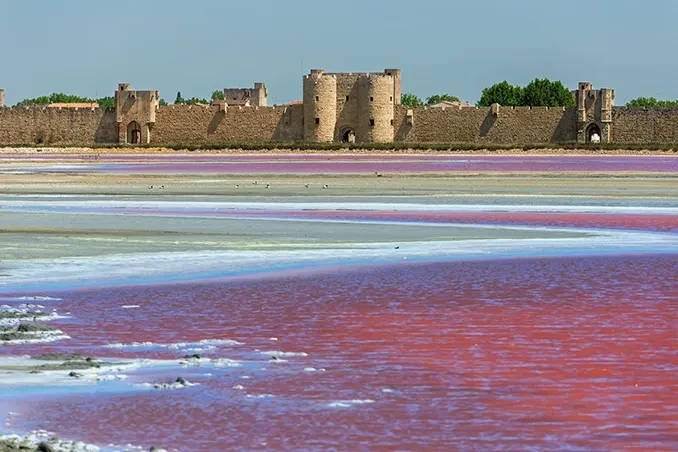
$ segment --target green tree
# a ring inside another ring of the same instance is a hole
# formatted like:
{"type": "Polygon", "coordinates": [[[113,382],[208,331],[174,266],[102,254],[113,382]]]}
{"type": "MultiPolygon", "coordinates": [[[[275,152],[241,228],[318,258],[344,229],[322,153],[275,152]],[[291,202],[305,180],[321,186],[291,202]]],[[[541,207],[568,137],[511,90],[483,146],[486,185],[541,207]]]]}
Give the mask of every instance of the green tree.
{"type": "Polygon", "coordinates": [[[216,90],[212,93],[211,98],[211,100],[224,100],[224,91],[222,90],[216,90]]]}
{"type": "Polygon", "coordinates": [[[181,104],[185,103],[185,101],[182,96],[180,92],[181,91],[177,92],[176,98],[174,102],[174,104],[181,104]]]}
{"type": "Polygon", "coordinates": [[[447,94],[438,94],[430,96],[426,99],[426,103],[427,105],[431,105],[442,102],[443,101],[456,102],[460,102],[459,98],[455,96],[447,94]]]}
{"type": "Polygon", "coordinates": [[[411,93],[403,93],[401,96],[401,104],[405,106],[419,106],[423,105],[421,98],[411,93]]]}
{"type": "Polygon", "coordinates": [[[678,107],[678,100],[674,101],[666,100],[658,100],[653,97],[645,98],[647,97],[640,97],[629,101],[626,105],[629,107],[643,107],[647,108],[654,107],[666,108],[671,107],[678,107]]]}
{"type": "Polygon", "coordinates": [[[564,86],[560,81],[551,81],[545,78],[543,79],[536,78],[523,89],[524,99],[523,105],[528,106],[568,107],[575,107],[575,98],[571,91],[564,86]]]}
{"type": "Polygon", "coordinates": [[[108,96],[97,99],[96,101],[99,105],[100,108],[105,110],[107,109],[111,109],[115,108],[115,98],[111,96],[108,96]]]}
{"type": "Polygon", "coordinates": [[[489,106],[495,103],[505,106],[520,106],[524,105],[524,95],[522,87],[509,84],[506,80],[484,89],[480,99],[477,104],[479,106],[489,106]]]}
{"type": "Polygon", "coordinates": [[[17,106],[32,105],[44,105],[52,103],[92,103],[97,101],[92,99],[75,95],[68,94],[62,93],[52,93],[52,94],[31,99],[25,99],[21,101],[16,104],[17,106]]]}
{"type": "Polygon", "coordinates": [[[168,104],[162,97],[159,101],[159,106],[167,106],[168,104]]]}
{"type": "Polygon", "coordinates": [[[190,99],[185,100],[185,103],[189,105],[200,104],[207,104],[211,103],[209,101],[205,99],[201,99],[196,97],[193,97],[190,99]]]}

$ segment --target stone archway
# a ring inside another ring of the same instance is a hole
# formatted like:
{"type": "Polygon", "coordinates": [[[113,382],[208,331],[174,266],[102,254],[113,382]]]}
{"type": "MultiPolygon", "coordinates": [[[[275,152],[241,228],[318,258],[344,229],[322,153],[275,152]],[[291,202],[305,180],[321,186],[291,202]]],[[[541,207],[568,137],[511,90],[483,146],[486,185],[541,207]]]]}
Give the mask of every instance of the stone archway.
{"type": "Polygon", "coordinates": [[[127,127],[127,144],[141,144],[141,128],[139,124],[135,121],[131,121],[127,127]]]}
{"type": "Polygon", "coordinates": [[[596,123],[592,123],[587,126],[586,131],[586,143],[601,143],[602,138],[601,128],[596,123]]]}
{"type": "Polygon", "coordinates": [[[342,142],[347,143],[355,143],[356,140],[354,128],[348,127],[344,129],[343,129],[341,133],[341,136],[342,142]]]}

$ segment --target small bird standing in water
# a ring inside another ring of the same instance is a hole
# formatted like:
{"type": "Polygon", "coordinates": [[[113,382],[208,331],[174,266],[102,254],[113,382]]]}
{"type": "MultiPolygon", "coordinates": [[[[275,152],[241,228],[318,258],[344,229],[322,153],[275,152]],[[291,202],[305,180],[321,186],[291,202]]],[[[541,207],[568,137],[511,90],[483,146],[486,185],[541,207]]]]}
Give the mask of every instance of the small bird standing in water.
{"type": "Polygon", "coordinates": [[[329,188],[330,187],[326,184],[324,184],[323,187],[325,189],[329,188]]]}

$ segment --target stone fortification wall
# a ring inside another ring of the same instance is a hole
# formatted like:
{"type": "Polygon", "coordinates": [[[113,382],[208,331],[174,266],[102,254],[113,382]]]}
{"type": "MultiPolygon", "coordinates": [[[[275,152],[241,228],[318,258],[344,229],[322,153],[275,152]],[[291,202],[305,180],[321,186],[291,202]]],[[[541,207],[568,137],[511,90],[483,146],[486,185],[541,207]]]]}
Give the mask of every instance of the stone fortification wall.
{"type": "MultiPolygon", "coordinates": [[[[535,107],[509,108],[437,108],[393,106],[393,141],[410,142],[433,142],[517,145],[576,141],[578,132],[577,109],[535,107]]],[[[228,107],[188,105],[172,105],[157,108],[150,135],[152,144],[246,143],[304,140],[304,105],[296,105],[277,107],[228,107]]],[[[88,145],[98,143],[117,143],[119,139],[119,127],[114,110],[35,107],[0,108],[0,144],[61,144],[88,145]]],[[[619,143],[678,143],[678,109],[652,109],[616,107],[612,110],[611,141],[619,143]]],[[[372,86],[373,97],[369,95],[369,85],[350,89],[348,101],[341,102],[341,77],[337,81],[337,126],[324,132],[323,138],[341,140],[341,124],[357,128],[356,117],[368,120],[359,122],[369,124],[369,119],[360,111],[359,102],[369,102],[369,97],[386,100],[387,85],[372,86]],[[367,90],[368,96],[358,95],[358,88],[367,90]]],[[[389,110],[380,100],[367,115],[374,116],[376,129],[383,111],[383,123],[390,127],[389,110]]],[[[373,141],[386,140],[387,128],[384,136],[372,136],[373,141]]],[[[375,133],[374,129],[365,133],[375,133]]]]}
{"type": "Polygon", "coordinates": [[[185,105],[170,105],[163,107],[159,107],[156,113],[156,119],[151,136],[151,143],[162,144],[235,143],[281,141],[302,141],[303,105],[272,107],[228,107],[224,109],[213,106],[185,105]]]}
{"type": "Polygon", "coordinates": [[[85,145],[104,142],[113,143],[118,142],[118,129],[115,112],[111,110],[91,109],[64,109],[41,107],[15,107],[11,108],[0,108],[0,144],[80,144],[85,145]]]}
{"type": "Polygon", "coordinates": [[[499,107],[495,115],[492,108],[430,108],[424,107],[410,108],[402,106],[395,108],[395,141],[416,142],[478,143],[497,144],[531,144],[561,142],[574,142],[577,138],[577,124],[576,109],[537,107],[499,107]],[[412,125],[408,119],[408,111],[412,113],[412,125]]]}
{"type": "Polygon", "coordinates": [[[611,141],[622,143],[674,143],[678,142],[678,108],[637,108],[615,107],[612,112],[611,141]]]}

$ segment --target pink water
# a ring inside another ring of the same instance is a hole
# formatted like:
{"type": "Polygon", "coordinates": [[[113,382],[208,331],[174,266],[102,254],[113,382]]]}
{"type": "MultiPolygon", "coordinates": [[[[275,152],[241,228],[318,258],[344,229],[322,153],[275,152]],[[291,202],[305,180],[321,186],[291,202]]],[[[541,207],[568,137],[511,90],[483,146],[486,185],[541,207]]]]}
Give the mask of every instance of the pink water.
{"type": "Polygon", "coordinates": [[[83,352],[128,357],[178,357],[179,352],[165,349],[146,350],[98,348],[110,342],[152,341],[166,343],[225,337],[243,342],[242,346],[222,348],[211,354],[251,361],[246,367],[172,371],[170,375],[185,374],[202,385],[174,392],[103,392],[99,389],[61,397],[33,395],[14,408],[29,427],[54,429],[63,435],[100,443],[170,444],[182,450],[289,450],[337,448],[341,450],[675,450],[678,440],[678,283],[678,255],[650,255],[506,260],[366,268],[306,277],[301,275],[266,281],[219,282],[64,292],[58,309],[77,314],[59,325],[74,339],[47,346],[21,346],[11,350],[17,354],[81,348],[83,352]],[[305,351],[309,356],[290,357],[288,363],[271,364],[258,350],[305,351]],[[329,406],[331,402],[357,399],[375,402],[341,408],[329,406]],[[122,305],[139,304],[140,309],[120,310],[122,305]],[[249,398],[245,395],[272,394],[270,398],[249,398]],[[326,372],[303,372],[310,366],[326,372]]]}
{"type": "Polygon", "coordinates": [[[87,155],[67,154],[11,154],[0,156],[0,160],[11,162],[14,169],[18,169],[21,162],[33,162],[32,166],[24,169],[36,172],[69,172],[76,171],[118,173],[225,173],[229,174],[250,173],[390,173],[396,172],[419,173],[497,171],[569,172],[578,171],[594,172],[623,171],[669,173],[678,172],[678,156],[581,156],[573,155],[551,156],[509,155],[483,156],[475,155],[340,155],[287,155],[245,154],[234,155],[197,153],[193,154],[116,154],[87,155]],[[57,161],[77,163],[66,167],[57,166],[52,162],[57,161]]]}

